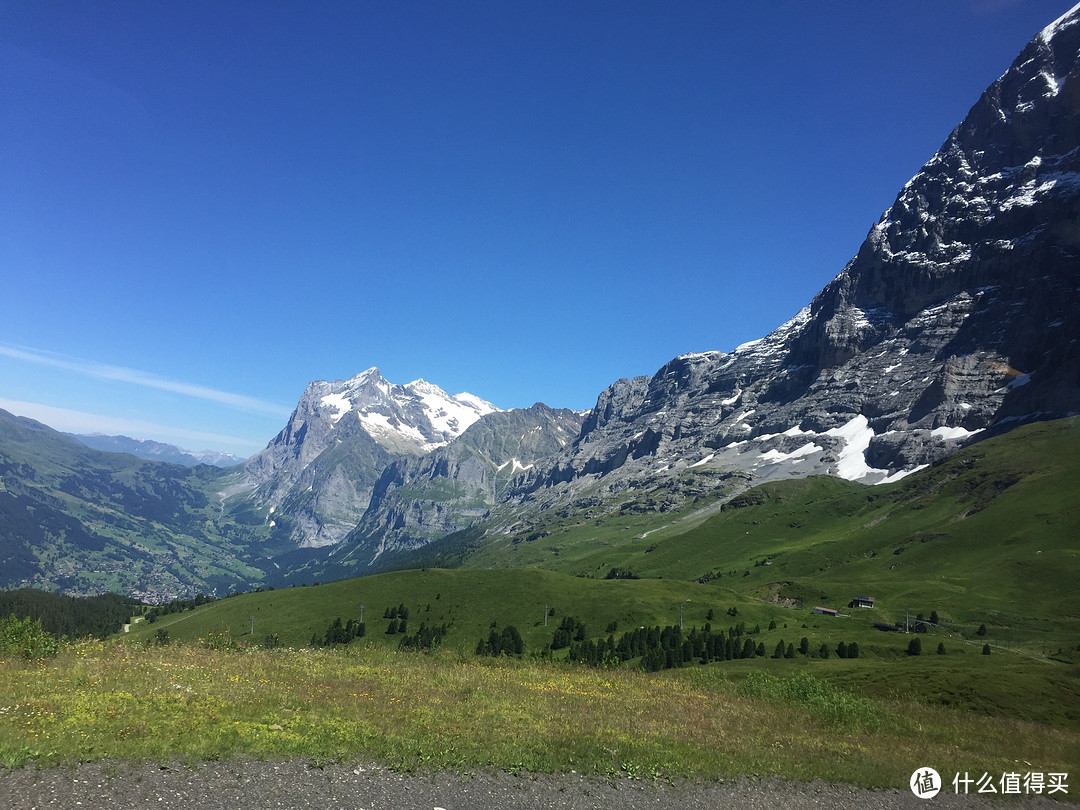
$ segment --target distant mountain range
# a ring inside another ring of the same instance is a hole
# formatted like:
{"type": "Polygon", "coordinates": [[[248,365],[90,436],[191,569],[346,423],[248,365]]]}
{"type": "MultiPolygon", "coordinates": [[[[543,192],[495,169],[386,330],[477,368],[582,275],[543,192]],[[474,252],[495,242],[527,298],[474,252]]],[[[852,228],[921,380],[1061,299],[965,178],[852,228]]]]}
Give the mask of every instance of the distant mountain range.
{"type": "Polygon", "coordinates": [[[211,450],[193,451],[182,449],[174,445],[148,440],[141,440],[123,436],[69,434],[89,448],[111,452],[127,453],[141,458],[191,466],[199,464],[207,464],[219,467],[227,467],[242,464],[246,460],[229,453],[211,450]]]}
{"type": "MultiPolygon", "coordinates": [[[[940,460],[961,447],[1026,423],[1080,412],[1080,8],[1069,13],[1034,37],[1007,72],[989,87],[938,151],[904,187],[839,275],[792,319],[765,337],[729,352],[706,352],[677,356],[652,376],[619,380],[603,391],[588,414],[546,407],[502,411],[477,396],[451,395],[422,379],[403,385],[387,382],[375,367],[347,380],[309,384],[287,425],[240,469],[208,472],[203,467],[163,473],[82,456],[69,463],[69,476],[35,490],[38,466],[27,444],[16,458],[0,443],[3,481],[22,497],[38,496],[64,515],[86,514],[95,497],[122,511],[109,489],[110,468],[140,482],[135,489],[158,493],[163,476],[195,500],[153,510],[165,543],[180,561],[193,542],[250,570],[246,583],[288,580],[294,574],[359,573],[423,552],[430,556],[449,536],[474,544],[521,543],[556,534],[565,525],[611,526],[630,516],[714,509],[761,482],[826,474],[871,485],[896,481],[940,460]],[[84,513],[56,493],[75,488],[84,513]]],[[[19,558],[19,577],[4,567],[6,585],[59,583],[54,553],[30,549],[19,558]]],[[[223,580],[169,569],[179,591],[197,589],[223,580]]],[[[84,590],[106,581],[84,567],[66,579],[84,590]]],[[[50,528],[40,538],[42,549],[66,532],[50,528]]]]}

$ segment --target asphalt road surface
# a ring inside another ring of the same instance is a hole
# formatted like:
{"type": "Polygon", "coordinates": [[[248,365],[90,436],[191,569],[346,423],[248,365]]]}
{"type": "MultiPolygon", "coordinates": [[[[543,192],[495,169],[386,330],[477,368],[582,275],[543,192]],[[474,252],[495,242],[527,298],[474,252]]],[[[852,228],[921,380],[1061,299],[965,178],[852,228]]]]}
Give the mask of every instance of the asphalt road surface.
{"type": "Polygon", "coordinates": [[[1067,805],[1044,796],[1000,797],[954,795],[952,785],[932,799],[917,798],[907,787],[883,792],[821,782],[803,783],[744,778],[731,781],[701,783],[583,777],[577,774],[512,774],[501,772],[407,774],[368,764],[314,766],[304,762],[225,761],[205,763],[190,768],[180,764],[100,762],[68,767],[0,771],[0,808],[7,810],[103,809],[212,810],[507,810],[553,809],[562,810],[677,810],[718,809],[802,810],[806,808],[856,808],[868,810],[892,810],[898,808],[1053,808],[1060,810],[1067,805]]]}

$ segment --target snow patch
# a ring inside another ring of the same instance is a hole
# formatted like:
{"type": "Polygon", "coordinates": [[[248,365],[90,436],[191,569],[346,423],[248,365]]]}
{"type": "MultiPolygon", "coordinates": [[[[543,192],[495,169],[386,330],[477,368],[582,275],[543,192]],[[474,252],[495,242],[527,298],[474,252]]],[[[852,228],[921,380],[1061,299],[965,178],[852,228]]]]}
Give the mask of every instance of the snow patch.
{"type": "Polygon", "coordinates": [[[919,465],[909,470],[900,470],[876,482],[878,484],[886,484],[898,481],[914,473],[927,468],[929,464],[922,464],[924,465],[919,465]]]}
{"type": "Polygon", "coordinates": [[[511,469],[510,474],[512,475],[521,471],[525,471],[533,468],[534,464],[531,463],[527,465],[521,463],[518,458],[515,457],[510,460],[496,467],[497,472],[501,472],[506,466],[511,465],[511,469]]]}
{"type": "Polygon", "coordinates": [[[419,444],[425,444],[426,440],[422,433],[416,427],[402,423],[395,419],[391,422],[391,417],[381,413],[363,412],[358,412],[358,419],[368,432],[391,434],[404,437],[419,444]]]}
{"type": "Polygon", "coordinates": [[[812,442],[808,442],[790,453],[782,453],[775,449],[762,453],[761,457],[764,462],[771,463],[777,463],[801,459],[818,452],[824,449],[812,442]]]}
{"type": "Polygon", "coordinates": [[[330,415],[331,422],[336,423],[347,413],[352,410],[352,405],[345,393],[331,393],[321,398],[319,402],[324,407],[336,410],[336,412],[330,415]]]}
{"type": "Polygon", "coordinates": [[[940,427],[932,430],[931,435],[935,438],[948,441],[953,440],[963,440],[982,432],[982,429],[972,431],[959,427],[940,427]]]}
{"type": "Polygon", "coordinates": [[[855,481],[878,472],[867,464],[865,454],[874,435],[874,431],[869,426],[867,418],[860,414],[841,427],[828,430],[825,435],[836,437],[844,441],[837,464],[837,476],[848,480],[855,481]]]}

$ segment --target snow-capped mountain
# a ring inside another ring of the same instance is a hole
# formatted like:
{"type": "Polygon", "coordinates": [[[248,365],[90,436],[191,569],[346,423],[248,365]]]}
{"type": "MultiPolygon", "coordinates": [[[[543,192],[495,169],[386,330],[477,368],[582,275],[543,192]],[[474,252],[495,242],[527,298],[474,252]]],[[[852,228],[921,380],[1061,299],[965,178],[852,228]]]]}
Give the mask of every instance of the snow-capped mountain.
{"type": "Polygon", "coordinates": [[[245,468],[250,484],[257,487],[258,501],[280,513],[274,520],[290,520],[292,540],[304,546],[330,545],[342,539],[354,526],[367,507],[373,485],[389,462],[401,456],[424,455],[456,438],[483,415],[499,411],[494,405],[468,393],[451,396],[440,388],[421,379],[404,385],[388,382],[375,367],[342,381],[312,381],[304,392],[287,425],[263,451],[249,459],[245,468]]]}

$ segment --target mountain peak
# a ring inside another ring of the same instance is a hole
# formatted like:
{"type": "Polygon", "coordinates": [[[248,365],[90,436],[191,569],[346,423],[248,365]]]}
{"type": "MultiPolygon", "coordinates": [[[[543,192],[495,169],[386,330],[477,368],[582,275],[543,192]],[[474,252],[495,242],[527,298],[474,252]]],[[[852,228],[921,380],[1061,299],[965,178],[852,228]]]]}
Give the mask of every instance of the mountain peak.
{"type": "Polygon", "coordinates": [[[1049,44],[1062,31],[1070,27],[1080,24],[1080,4],[1077,4],[1056,20],[1048,25],[1038,34],[1037,39],[1044,43],[1049,44]]]}

